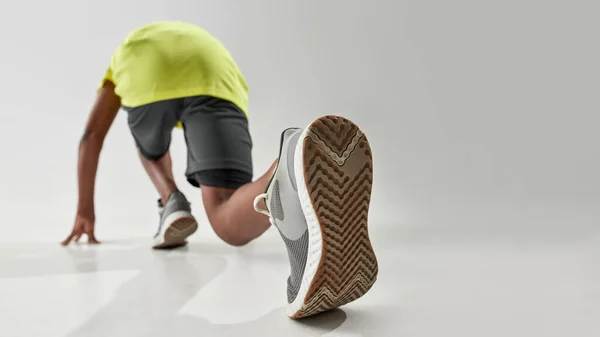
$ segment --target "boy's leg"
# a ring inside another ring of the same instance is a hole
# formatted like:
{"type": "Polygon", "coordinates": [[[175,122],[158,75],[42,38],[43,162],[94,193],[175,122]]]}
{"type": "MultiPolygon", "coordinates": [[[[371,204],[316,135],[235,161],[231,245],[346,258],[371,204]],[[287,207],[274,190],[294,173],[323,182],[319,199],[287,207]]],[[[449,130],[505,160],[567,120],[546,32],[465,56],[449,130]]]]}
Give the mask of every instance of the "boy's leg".
{"type": "MultiPolygon", "coordinates": [[[[213,228],[219,237],[231,245],[240,246],[249,242],[263,234],[270,226],[268,218],[254,210],[253,202],[257,195],[263,194],[273,174],[276,162],[263,175],[252,183],[248,183],[236,189],[207,186],[202,186],[202,196],[207,216],[213,228]]],[[[262,202],[261,207],[266,207],[262,202]]]]}
{"type": "Polygon", "coordinates": [[[154,248],[168,248],[180,246],[186,244],[186,238],[195,232],[198,224],[192,215],[190,206],[186,198],[178,189],[173,178],[171,158],[169,152],[172,131],[178,121],[183,101],[178,99],[157,102],[134,108],[125,108],[128,112],[128,124],[137,145],[142,163],[153,183],[160,195],[159,206],[160,220],[157,233],[154,238],[154,248]]]}
{"type": "Polygon", "coordinates": [[[268,218],[255,212],[252,206],[253,199],[259,194],[263,193],[272,175],[274,165],[256,180],[252,181],[253,174],[252,155],[252,142],[249,132],[248,121],[244,113],[232,103],[217,98],[205,96],[188,97],[184,101],[184,111],[181,119],[184,125],[185,137],[188,148],[188,158],[187,179],[193,185],[201,188],[203,202],[208,219],[215,233],[228,244],[236,246],[244,245],[264,233],[270,226],[268,218]]]}
{"type": "Polygon", "coordinates": [[[205,165],[205,169],[189,171],[188,179],[201,187],[207,215],[215,232],[229,244],[242,245],[261,235],[272,224],[277,228],[287,248],[290,265],[290,276],[288,280],[288,316],[295,318],[305,317],[349,303],[364,295],[375,283],[378,272],[377,260],[370,242],[367,225],[372,183],[372,156],[367,138],[355,124],[343,117],[327,116],[317,119],[305,129],[289,128],[282,133],[278,161],[261,177],[251,184],[247,168],[240,164],[239,159],[249,159],[250,145],[247,129],[241,119],[236,121],[235,115],[225,113],[225,109],[213,109],[214,114],[197,111],[189,115],[186,136],[191,155],[190,167],[205,165]],[[207,162],[194,161],[194,154],[196,158],[213,159],[207,162]],[[258,212],[252,214],[253,203],[258,212]]]}
{"type": "Polygon", "coordinates": [[[169,151],[158,160],[152,160],[148,159],[139,151],[139,155],[143,165],[152,182],[159,193],[161,198],[161,204],[165,205],[171,193],[178,191],[172,172],[172,163],[169,151]]]}

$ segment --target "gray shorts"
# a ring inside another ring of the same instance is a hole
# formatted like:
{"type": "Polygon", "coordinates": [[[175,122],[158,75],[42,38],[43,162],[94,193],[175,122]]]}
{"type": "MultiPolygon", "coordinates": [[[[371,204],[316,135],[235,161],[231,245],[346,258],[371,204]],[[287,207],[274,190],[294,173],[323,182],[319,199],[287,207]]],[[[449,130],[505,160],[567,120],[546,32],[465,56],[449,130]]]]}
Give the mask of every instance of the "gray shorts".
{"type": "Polygon", "coordinates": [[[253,173],[252,156],[251,158],[252,142],[249,132],[248,121],[244,112],[231,102],[208,96],[196,96],[162,101],[132,108],[123,107],[128,113],[128,124],[140,153],[147,159],[157,160],[163,157],[169,150],[172,132],[178,121],[182,121],[188,153],[186,176],[188,181],[196,187],[207,186],[230,188],[237,188],[251,181],[253,173]]]}

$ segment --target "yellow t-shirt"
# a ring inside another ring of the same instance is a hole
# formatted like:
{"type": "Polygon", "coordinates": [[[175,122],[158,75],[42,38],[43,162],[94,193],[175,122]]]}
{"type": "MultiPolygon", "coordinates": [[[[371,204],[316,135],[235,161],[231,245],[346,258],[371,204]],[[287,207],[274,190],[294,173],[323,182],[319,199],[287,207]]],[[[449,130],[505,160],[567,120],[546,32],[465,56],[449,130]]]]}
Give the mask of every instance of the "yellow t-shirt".
{"type": "Polygon", "coordinates": [[[232,102],[247,114],[248,106],[248,88],[244,77],[229,52],[218,40],[203,29],[190,23],[180,22],[156,22],[138,28],[130,33],[114,53],[102,82],[111,81],[115,86],[115,92],[121,99],[122,106],[135,107],[163,100],[200,95],[212,96],[232,102]]]}

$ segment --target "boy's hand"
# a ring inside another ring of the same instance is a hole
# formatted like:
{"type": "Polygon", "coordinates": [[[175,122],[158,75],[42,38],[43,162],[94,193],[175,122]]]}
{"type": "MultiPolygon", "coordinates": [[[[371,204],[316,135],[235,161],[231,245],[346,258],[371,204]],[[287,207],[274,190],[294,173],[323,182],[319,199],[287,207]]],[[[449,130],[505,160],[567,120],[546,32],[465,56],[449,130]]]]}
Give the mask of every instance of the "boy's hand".
{"type": "Polygon", "coordinates": [[[85,234],[88,238],[88,244],[99,244],[100,242],[96,239],[94,234],[95,218],[93,215],[87,215],[78,213],[71,233],[61,244],[66,247],[71,241],[78,242],[82,235],[85,234]]]}

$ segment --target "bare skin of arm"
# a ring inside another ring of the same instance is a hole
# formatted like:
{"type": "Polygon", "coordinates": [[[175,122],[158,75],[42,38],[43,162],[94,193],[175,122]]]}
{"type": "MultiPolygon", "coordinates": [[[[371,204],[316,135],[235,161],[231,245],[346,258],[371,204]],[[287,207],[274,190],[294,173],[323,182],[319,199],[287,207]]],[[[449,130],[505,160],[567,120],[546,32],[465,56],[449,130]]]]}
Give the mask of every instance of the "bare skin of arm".
{"type": "Polygon", "coordinates": [[[72,230],[68,237],[61,243],[64,247],[72,241],[76,242],[85,234],[88,238],[88,242],[94,244],[100,243],[95,237],[94,231],[95,221],[94,195],[96,175],[99,160],[99,156],[106,136],[121,106],[120,98],[114,92],[114,84],[108,80],[98,92],[95,102],[91,110],[79,147],[78,172],[78,204],[75,222],[72,230]]]}

